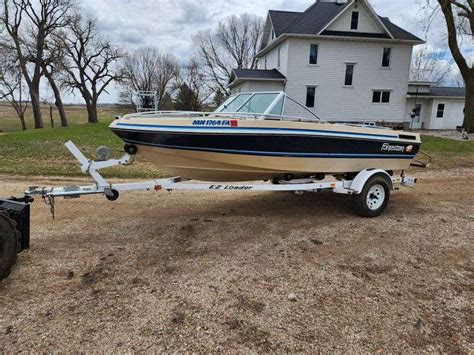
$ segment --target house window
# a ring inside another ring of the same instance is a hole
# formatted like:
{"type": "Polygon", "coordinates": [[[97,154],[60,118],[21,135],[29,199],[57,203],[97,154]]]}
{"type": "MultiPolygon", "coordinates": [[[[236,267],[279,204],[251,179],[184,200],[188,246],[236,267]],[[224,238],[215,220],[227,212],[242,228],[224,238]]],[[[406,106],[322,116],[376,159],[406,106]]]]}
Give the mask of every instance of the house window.
{"type": "Polygon", "coordinates": [[[344,85],[347,86],[352,86],[353,84],[353,77],[355,64],[346,64],[345,83],[344,85]]]}
{"type": "Polygon", "coordinates": [[[445,105],[446,104],[438,104],[437,111],[437,116],[435,117],[439,118],[443,118],[444,117],[445,105]]]}
{"type": "Polygon", "coordinates": [[[310,49],[310,54],[309,63],[314,65],[318,63],[318,47],[320,47],[316,44],[311,44],[310,49]]]}
{"type": "Polygon", "coordinates": [[[390,67],[391,58],[392,48],[384,48],[383,52],[382,67],[386,68],[390,67]]]}
{"type": "Polygon", "coordinates": [[[375,103],[389,103],[390,101],[391,92],[389,91],[385,91],[375,90],[377,91],[373,91],[373,95],[372,102],[375,103]]]}
{"type": "Polygon", "coordinates": [[[277,68],[279,69],[281,66],[281,49],[279,46],[278,50],[277,63],[277,68]]]}
{"type": "Polygon", "coordinates": [[[272,28],[271,38],[273,41],[276,37],[275,30],[273,29],[272,28]]]}
{"type": "Polygon", "coordinates": [[[314,86],[309,86],[311,87],[307,87],[306,102],[306,106],[309,108],[314,108],[315,106],[315,95],[316,87],[314,86]]]}
{"type": "Polygon", "coordinates": [[[352,13],[351,24],[351,28],[352,30],[356,30],[358,29],[359,21],[359,12],[355,11],[353,12],[352,13]]]}

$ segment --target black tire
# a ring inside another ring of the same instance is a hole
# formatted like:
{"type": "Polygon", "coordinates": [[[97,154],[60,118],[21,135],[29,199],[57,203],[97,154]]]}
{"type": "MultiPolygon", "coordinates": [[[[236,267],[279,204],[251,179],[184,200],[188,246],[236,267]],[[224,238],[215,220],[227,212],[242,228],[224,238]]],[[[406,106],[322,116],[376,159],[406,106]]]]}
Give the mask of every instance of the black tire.
{"type": "Polygon", "coordinates": [[[129,144],[125,144],[124,149],[127,154],[132,155],[132,156],[137,154],[138,150],[137,146],[129,144]]]}
{"type": "Polygon", "coordinates": [[[361,193],[353,196],[353,206],[356,213],[362,217],[371,218],[379,216],[384,212],[389,202],[391,189],[390,185],[391,183],[388,178],[382,175],[375,175],[367,181],[361,193]],[[369,195],[372,196],[369,203],[369,195]]]}
{"type": "Polygon", "coordinates": [[[119,192],[116,190],[111,190],[112,195],[107,195],[107,194],[105,195],[108,200],[112,202],[114,202],[118,200],[120,196],[119,192]]]}
{"type": "Polygon", "coordinates": [[[16,227],[15,222],[0,212],[0,280],[4,279],[8,277],[11,271],[12,266],[16,263],[17,256],[20,239],[20,234],[16,227]]]}

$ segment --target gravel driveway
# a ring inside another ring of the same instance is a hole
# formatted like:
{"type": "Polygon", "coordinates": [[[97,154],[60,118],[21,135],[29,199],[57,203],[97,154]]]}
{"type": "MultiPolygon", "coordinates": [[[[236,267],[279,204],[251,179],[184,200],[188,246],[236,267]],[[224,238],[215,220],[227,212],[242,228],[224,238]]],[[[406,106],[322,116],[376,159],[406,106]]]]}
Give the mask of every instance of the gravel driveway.
{"type": "MultiPolygon", "coordinates": [[[[47,207],[38,202],[34,205],[32,223],[32,249],[20,255],[17,267],[9,279],[0,284],[0,352],[33,351],[128,351],[133,350],[186,351],[373,352],[474,352],[473,309],[474,169],[453,169],[419,173],[420,183],[415,189],[395,192],[387,211],[381,218],[367,220],[352,215],[348,197],[325,193],[299,196],[285,193],[135,193],[112,204],[99,196],[70,201],[58,200],[56,221],[51,221],[47,207]]],[[[74,183],[70,181],[0,177],[0,195],[17,194],[29,185],[74,183]]]]}

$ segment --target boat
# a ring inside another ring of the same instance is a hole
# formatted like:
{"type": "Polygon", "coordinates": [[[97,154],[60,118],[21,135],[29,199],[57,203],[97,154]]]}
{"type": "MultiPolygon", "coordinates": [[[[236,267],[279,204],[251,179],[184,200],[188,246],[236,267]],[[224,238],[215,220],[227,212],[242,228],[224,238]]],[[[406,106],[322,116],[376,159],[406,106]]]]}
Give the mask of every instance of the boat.
{"type": "Polygon", "coordinates": [[[194,180],[231,182],[284,179],[288,180],[326,175],[343,176],[369,169],[380,169],[391,172],[406,170],[415,158],[422,144],[419,134],[363,124],[345,124],[325,122],[282,92],[260,92],[256,93],[240,93],[232,96],[214,112],[152,112],[132,114],[119,117],[110,125],[110,129],[125,142],[125,151],[130,154],[139,154],[159,168],[164,173],[194,180]],[[305,115],[298,117],[285,116],[285,107],[295,103],[305,115]]]}

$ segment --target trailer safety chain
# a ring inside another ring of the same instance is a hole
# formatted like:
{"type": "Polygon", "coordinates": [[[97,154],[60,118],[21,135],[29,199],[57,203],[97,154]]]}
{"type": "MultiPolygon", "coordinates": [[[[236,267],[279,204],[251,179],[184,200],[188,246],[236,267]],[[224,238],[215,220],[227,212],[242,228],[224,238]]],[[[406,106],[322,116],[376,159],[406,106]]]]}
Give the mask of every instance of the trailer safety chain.
{"type": "Polygon", "coordinates": [[[55,217],[55,197],[50,195],[47,196],[43,196],[43,200],[46,205],[50,207],[50,212],[54,221],[55,217]]]}

